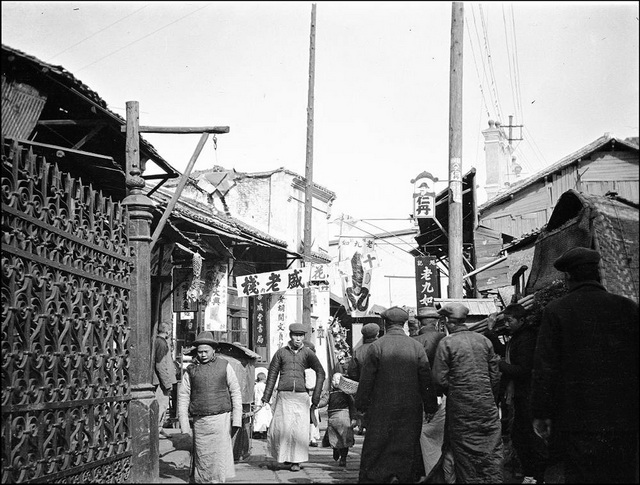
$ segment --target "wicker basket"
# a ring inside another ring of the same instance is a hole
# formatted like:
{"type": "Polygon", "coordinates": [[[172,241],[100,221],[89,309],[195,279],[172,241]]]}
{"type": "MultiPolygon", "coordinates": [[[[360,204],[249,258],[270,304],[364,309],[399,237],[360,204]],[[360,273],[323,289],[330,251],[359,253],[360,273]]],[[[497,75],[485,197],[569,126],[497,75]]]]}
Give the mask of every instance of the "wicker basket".
{"type": "Polygon", "coordinates": [[[358,387],[358,382],[348,378],[341,374],[338,386],[339,389],[347,394],[351,395],[355,395],[357,391],[358,387]]]}

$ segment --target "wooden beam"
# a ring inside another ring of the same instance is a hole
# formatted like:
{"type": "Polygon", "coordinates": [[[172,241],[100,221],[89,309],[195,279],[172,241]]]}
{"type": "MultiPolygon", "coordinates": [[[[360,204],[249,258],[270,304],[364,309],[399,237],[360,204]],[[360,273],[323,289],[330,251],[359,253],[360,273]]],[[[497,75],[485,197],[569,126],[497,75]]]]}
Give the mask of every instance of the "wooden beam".
{"type": "Polygon", "coordinates": [[[108,122],[104,120],[80,119],[82,120],[62,119],[57,120],[38,120],[36,124],[40,126],[104,126],[108,124],[108,122]]]}
{"type": "MultiPolygon", "coordinates": [[[[168,127],[146,126],[140,126],[138,131],[141,133],[154,133],[177,134],[196,134],[201,133],[222,134],[229,133],[230,130],[228,126],[198,127],[168,127]]],[[[121,126],[121,131],[126,132],[126,126],[121,126]]]]}

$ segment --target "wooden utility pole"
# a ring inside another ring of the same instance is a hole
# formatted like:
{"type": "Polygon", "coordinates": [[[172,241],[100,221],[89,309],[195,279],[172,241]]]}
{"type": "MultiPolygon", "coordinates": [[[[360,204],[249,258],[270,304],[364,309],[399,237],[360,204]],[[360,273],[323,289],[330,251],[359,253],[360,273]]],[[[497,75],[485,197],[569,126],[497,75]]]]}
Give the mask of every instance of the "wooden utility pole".
{"type": "MultiPolygon", "coordinates": [[[[304,261],[306,265],[311,264],[312,232],[313,188],[313,154],[314,92],[315,62],[315,36],[316,14],[316,3],[312,4],[310,36],[309,67],[308,105],[307,110],[307,142],[306,146],[305,191],[304,243],[304,261]]],[[[311,289],[307,287],[303,291],[303,324],[310,327],[311,319],[311,289]]]]}
{"type": "Polygon", "coordinates": [[[449,259],[449,281],[448,292],[449,298],[463,298],[463,223],[462,200],[462,94],[463,82],[463,37],[464,7],[463,2],[452,2],[450,68],[449,143],[449,200],[448,204],[449,220],[449,243],[448,247],[449,259]]]}

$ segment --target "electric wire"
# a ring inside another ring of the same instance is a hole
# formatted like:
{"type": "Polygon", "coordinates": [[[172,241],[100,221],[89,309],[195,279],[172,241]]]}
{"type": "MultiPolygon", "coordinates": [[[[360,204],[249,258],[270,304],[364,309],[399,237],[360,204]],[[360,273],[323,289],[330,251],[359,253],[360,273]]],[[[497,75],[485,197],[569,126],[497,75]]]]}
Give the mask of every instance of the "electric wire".
{"type": "MultiPolygon", "coordinates": [[[[481,102],[484,106],[488,118],[491,118],[490,112],[486,100],[486,96],[484,91],[483,84],[478,67],[475,51],[473,45],[472,37],[469,26],[468,20],[466,23],[467,31],[469,38],[469,43],[470,45],[475,68],[479,83],[479,86],[481,94],[481,102]]],[[[481,107],[482,110],[482,104],[481,107]]]]}
{"type": "Polygon", "coordinates": [[[46,62],[51,62],[51,60],[66,52],[82,43],[91,38],[108,29],[124,20],[132,16],[142,10],[148,7],[148,5],[144,5],[144,6],[125,16],[121,18],[101,29],[86,37],[72,45],[57,53],[50,57],[46,62]]]}
{"type": "Polygon", "coordinates": [[[89,64],[86,65],[81,68],[76,70],[76,72],[83,70],[98,63],[107,58],[137,43],[145,39],[170,26],[175,24],[205,8],[209,7],[209,3],[187,14],[182,17],[163,26],[131,42],[120,48],[119,48],[89,64]]]}
{"type": "MultiPolygon", "coordinates": [[[[492,112],[495,106],[494,97],[492,92],[490,88],[490,81],[487,72],[486,63],[484,59],[484,55],[482,43],[480,36],[476,19],[475,12],[473,5],[471,10],[478,46],[481,52],[480,58],[482,63],[483,71],[483,75],[482,80],[486,81],[486,85],[489,87],[488,91],[491,104],[491,110],[492,112]]],[[[489,118],[497,119],[498,113],[494,113],[493,116],[489,113],[489,118]]],[[[486,109],[489,111],[489,108],[486,109]]]]}
{"type": "Polygon", "coordinates": [[[496,110],[498,116],[498,120],[502,123],[504,119],[501,108],[499,100],[497,83],[495,78],[495,74],[492,61],[490,48],[489,43],[487,26],[485,21],[485,17],[482,9],[482,5],[479,5],[481,23],[483,31],[484,40],[485,44],[485,49],[487,57],[487,64],[489,67],[489,71],[491,79],[491,86],[495,94],[496,110]]]}

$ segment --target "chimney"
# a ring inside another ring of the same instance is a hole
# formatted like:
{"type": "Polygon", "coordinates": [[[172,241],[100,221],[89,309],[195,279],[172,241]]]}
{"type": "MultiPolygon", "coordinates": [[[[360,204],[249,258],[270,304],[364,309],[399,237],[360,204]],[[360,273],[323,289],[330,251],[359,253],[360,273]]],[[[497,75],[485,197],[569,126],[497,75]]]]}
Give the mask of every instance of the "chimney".
{"type": "Polygon", "coordinates": [[[481,132],[485,138],[485,143],[486,177],[485,187],[488,201],[496,196],[503,188],[506,181],[505,174],[510,170],[511,154],[511,149],[504,131],[501,127],[500,122],[495,122],[489,119],[489,128],[481,132]]]}

